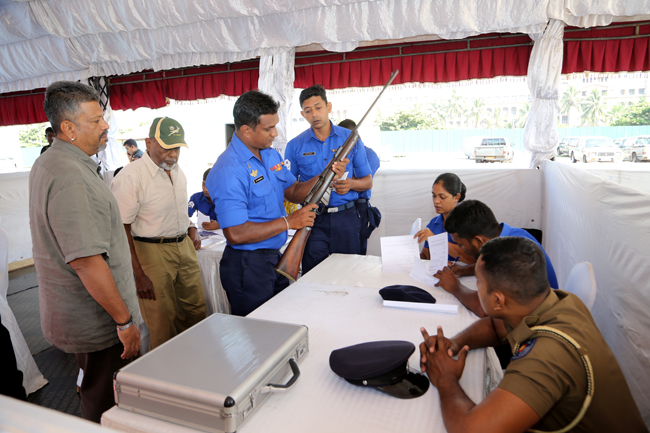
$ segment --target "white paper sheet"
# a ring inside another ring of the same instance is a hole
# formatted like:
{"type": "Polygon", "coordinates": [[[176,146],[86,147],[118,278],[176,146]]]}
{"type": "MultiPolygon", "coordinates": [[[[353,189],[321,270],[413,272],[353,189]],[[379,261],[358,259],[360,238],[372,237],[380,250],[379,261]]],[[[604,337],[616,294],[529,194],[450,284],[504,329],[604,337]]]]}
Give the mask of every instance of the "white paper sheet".
{"type": "Polygon", "coordinates": [[[413,262],[417,259],[419,260],[419,250],[417,240],[410,235],[402,236],[383,237],[380,239],[382,256],[382,271],[388,273],[406,273],[410,272],[413,266],[413,262]]]}
{"type": "Polygon", "coordinates": [[[209,223],[210,221],[210,217],[207,215],[206,215],[199,211],[197,211],[197,227],[202,228],[202,223],[207,222],[209,223]]]}
{"type": "Polygon", "coordinates": [[[417,218],[413,224],[410,233],[410,235],[413,236],[418,232],[421,230],[421,218],[417,218]]]}
{"type": "Polygon", "coordinates": [[[386,307],[409,309],[428,311],[440,313],[451,314],[458,314],[458,306],[449,304],[437,304],[415,302],[393,301],[388,300],[384,300],[382,304],[386,307]]]}
{"type": "Polygon", "coordinates": [[[445,232],[432,236],[428,238],[430,256],[429,267],[429,271],[433,274],[443,269],[448,263],[448,234],[445,232]]]}
{"type": "Polygon", "coordinates": [[[416,259],[413,263],[412,269],[409,275],[410,277],[427,285],[428,286],[433,287],[439,281],[437,278],[433,277],[433,273],[428,269],[427,262],[420,259],[416,259]]]}

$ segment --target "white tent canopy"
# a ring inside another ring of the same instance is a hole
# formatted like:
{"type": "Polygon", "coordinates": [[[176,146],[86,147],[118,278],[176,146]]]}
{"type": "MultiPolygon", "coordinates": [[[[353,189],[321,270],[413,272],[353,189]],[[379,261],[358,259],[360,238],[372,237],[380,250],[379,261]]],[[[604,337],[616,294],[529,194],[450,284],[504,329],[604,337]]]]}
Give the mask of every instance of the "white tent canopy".
{"type": "Polygon", "coordinates": [[[461,38],[482,33],[503,32],[542,33],[549,19],[557,19],[570,25],[587,26],[610,24],[615,17],[631,17],[650,13],[650,0],[617,1],[611,0],[442,0],[305,0],[299,1],[251,0],[207,0],[188,2],[181,0],[44,0],[21,1],[0,0],[0,93],[41,88],[57,80],[79,80],[94,76],[122,75],[147,69],[159,70],[231,62],[283,53],[295,47],[317,43],[329,51],[351,51],[362,41],[393,40],[424,35],[437,35],[443,38],[461,38]]]}

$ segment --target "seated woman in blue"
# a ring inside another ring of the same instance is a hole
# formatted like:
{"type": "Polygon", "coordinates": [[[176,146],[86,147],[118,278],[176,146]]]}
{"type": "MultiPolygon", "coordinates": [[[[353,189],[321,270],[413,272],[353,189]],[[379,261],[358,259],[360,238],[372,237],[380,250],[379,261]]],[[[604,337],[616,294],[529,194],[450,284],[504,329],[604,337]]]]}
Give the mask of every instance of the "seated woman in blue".
{"type": "Polygon", "coordinates": [[[191,217],[198,211],[197,225],[201,225],[204,230],[216,230],[220,228],[215,210],[215,205],[210,197],[209,192],[206,186],[206,179],[211,169],[207,169],[203,175],[202,191],[192,195],[188,203],[188,216],[191,217]]]}
{"type": "MultiPolygon", "coordinates": [[[[433,204],[438,215],[430,221],[426,228],[415,234],[414,238],[418,238],[418,242],[425,242],[424,247],[421,253],[421,259],[430,260],[429,246],[427,238],[445,232],[444,226],[444,222],[449,213],[461,202],[465,199],[466,192],[466,188],[457,175],[453,173],[443,173],[436,178],[432,188],[433,204]]],[[[449,248],[449,260],[453,261],[458,257],[461,262],[466,263],[475,263],[475,259],[464,252],[452,239],[448,234],[449,248]]]]}

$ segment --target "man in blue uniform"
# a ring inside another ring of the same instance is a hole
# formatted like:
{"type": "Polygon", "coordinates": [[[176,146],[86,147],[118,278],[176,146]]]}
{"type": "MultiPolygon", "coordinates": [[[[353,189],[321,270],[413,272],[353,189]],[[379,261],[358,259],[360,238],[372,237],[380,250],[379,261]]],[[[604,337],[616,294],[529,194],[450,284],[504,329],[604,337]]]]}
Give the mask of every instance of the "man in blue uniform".
{"type": "MultiPolygon", "coordinates": [[[[357,209],[360,219],[360,255],[367,255],[367,243],[372,231],[377,227],[370,223],[369,213],[372,212],[370,205],[371,189],[365,191],[359,192],[359,197],[356,201],[357,205],[357,209]]],[[[373,179],[375,174],[380,166],[380,160],[376,152],[367,146],[364,146],[373,179]]],[[[352,130],[356,127],[356,123],[350,119],[346,119],[341,121],[338,126],[351,130],[352,130]]],[[[355,173],[354,178],[358,178],[355,173]]]]}
{"type": "Polygon", "coordinates": [[[202,186],[202,191],[192,195],[188,203],[188,216],[193,217],[194,213],[199,212],[199,219],[201,223],[201,227],[205,230],[216,230],[220,228],[215,210],[215,206],[209,194],[209,192],[206,186],[206,180],[211,169],[208,169],[204,172],[202,186]],[[209,221],[201,221],[201,215],[203,215],[203,219],[209,219],[209,221]]]}
{"type": "MultiPolygon", "coordinates": [[[[235,133],[229,146],[218,158],[206,181],[207,189],[215,204],[215,209],[228,244],[220,264],[221,282],[230,302],[232,314],[243,316],[247,315],[286,287],[290,282],[274,270],[280,258],[279,249],[287,242],[287,230],[313,226],[316,205],[308,205],[287,216],[284,206],[284,199],[294,202],[302,202],[316,180],[309,182],[297,182],[295,177],[287,168],[277,150],[270,148],[277,133],[275,126],[278,121],[278,104],[268,95],[254,90],[241,95],[234,105],[233,114],[235,126],[235,133]]],[[[347,161],[342,161],[333,167],[338,179],[344,173],[347,161]]]]}
{"type": "MultiPolygon", "coordinates": [[[[334,182],[334,190],[331,194],[328,206],[321,208],[305,248],[302,263],[303,275],[333,253],[360,254],[360,221],[355,202],[359,197],[359,192],[372,189],[372,177],[363,142],[359,140],[348,156],[351,164],[348,178],[334,182]],[[353,178],[352,169],[358,178],[353,178]]],[[[328,119],[333,105],[327,101],[325,90],[321,85],[315,85],[302,91],[299,98],[302,110],[301,114],[312,126],[289,142],[285,152],[285,158],[290,164],[291,173],[305,180],[309,180],[319,175],[326,167],[338,148],[344,143],[352,131],[335,125],[328,119]]]]}
{"type": "MultiPolygon", "coordinates": [[[[550,259],[539,242],[525,230],[518,228],[512,227],[505,223],[499,224],[494,214],[488,206],[477,200],[466,200],[459,204],[450,213],[445,222],[445,229],[466,254],[478,259],[482,245],[493,238],[509,236],[520,237],[530,239],[540,246],[544,254],[548,281],[551,288],[555,289],[559,288],[556,275],[550,259]]],[[[480,317],[487,317],[479,301],[477,292],[462,285],[456,276],[475,275],[475,264],[464,266],[456,265],[453,271],[447,266],[433,276],[441,280],[436,284],[452,294],[471,311],[480,317]]]]}

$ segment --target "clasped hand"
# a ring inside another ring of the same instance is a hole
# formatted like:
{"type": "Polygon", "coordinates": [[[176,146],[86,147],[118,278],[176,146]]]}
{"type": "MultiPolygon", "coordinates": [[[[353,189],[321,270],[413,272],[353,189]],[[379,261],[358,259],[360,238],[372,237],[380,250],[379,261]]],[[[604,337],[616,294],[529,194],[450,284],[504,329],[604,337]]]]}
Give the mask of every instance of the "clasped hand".
{"type": "Polygon", "coordinates": [[[469,348],[468,346],[464,346],[461,351],[455,342],[445,337],[441,326],[437,327],[437,335],[430,336],[424,327],[420,329],[425,340],[420,345],[420,354],[421,358],[420,363],[421,371],[426,372],[431,382],[434,386],[438,387],[438,382],[443,376],[451,375],[459,381],[463,372],[469,348]],[[458,353],[458,360],[452,359],[458,353]]]}

